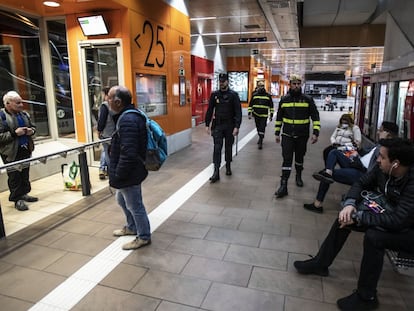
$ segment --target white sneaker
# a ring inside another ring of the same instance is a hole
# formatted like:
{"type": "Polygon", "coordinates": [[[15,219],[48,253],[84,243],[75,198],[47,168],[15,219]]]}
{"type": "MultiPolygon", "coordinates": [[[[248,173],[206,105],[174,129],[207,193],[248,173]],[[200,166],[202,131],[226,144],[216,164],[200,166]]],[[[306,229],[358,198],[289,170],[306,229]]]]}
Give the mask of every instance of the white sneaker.
{"type": "Polygon", "coordinates": [[[123,227],[122,229],[118,229],[113,231],[113,236],[119,237],[122,236],[132,235],[136,235],[137,233],[133,231],[128,229],[127,227],[123,227]]]}
{"type": "Polygon", "coordinates": [[[132,241],[125,244],[122,247],[123,250],[131,250],[140,248],[151,244],[151,239],[147,240],[144,240],[137,237],[137,238],[132,241]]]}

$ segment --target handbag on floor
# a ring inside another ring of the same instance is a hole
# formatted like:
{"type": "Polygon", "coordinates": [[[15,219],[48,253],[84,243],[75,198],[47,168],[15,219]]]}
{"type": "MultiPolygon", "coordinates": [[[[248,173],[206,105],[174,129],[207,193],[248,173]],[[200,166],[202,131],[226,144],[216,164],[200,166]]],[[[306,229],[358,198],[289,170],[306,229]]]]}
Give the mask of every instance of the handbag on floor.
{"type": "Polygon", "coordinates": [[[61,166],[61,170],[63,179],[64,187],[65,190],[78,191],[82,189],[81,178],[80,169],[80,165],[74,161],[70,164],[62,164],[61,166]]]}

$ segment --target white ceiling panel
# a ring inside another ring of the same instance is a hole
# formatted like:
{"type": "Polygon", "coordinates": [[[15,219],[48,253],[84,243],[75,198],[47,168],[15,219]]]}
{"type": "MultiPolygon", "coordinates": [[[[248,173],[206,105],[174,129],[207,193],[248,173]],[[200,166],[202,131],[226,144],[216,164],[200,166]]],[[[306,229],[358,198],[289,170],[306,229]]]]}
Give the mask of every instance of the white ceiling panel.
{"type": "Polygon", "coordinates": [[[316,26],[328,27],[343,25],[363,25],[376,9],[377,2],[382,0],[238,0],[230,0],[226,1],[218,0],[188,0],[188,6],[191,22],[192,44],[195,44],[197,36],[202,36],[206,42],[213,45],[218,44],[225,48],[232,50],[231,55],[250,55],[252,49],[258,49],[260,57],[264,57],[275,72],[285,75],[295,72],[303,74],[316,68],[327,70],[334,68],[346,68],[346,70],[360,66],[365,72],[369,72],[373,63],[377,64],[375,70],[379,71],[382,63],[383,47],[350,47],[328,48],[324,47],[308,49],[300,48],[298,19],[303,22],[303,27],[316,26]],[[254,38],[267,37],[267,42],[257,42],[239,43],[240,38],[255,39],[254,38]],[[298,15],[298,9],[303,6],[303,17],[298,15]]]}

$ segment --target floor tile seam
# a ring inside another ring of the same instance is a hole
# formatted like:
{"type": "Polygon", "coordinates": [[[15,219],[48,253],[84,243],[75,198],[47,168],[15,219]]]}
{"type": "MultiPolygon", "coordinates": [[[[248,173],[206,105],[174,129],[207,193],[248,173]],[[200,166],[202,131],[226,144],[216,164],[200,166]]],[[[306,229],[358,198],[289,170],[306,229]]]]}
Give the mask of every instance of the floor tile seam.
{"type": "MultiPolygon", "coordinates": [[[[198,190],[203,186],[208,179],[209,173],[211,172],[212,164],[210,165],[188,182],[181,188],[152,211],[149,215],[151,226],[152,233],[198,190]],[[174,209],[170,207],[174,205],[174,209]]],[[[60,306],[60,302],[63,298],[59,296],[64,294],[64,298],[70,296],[70,286],[72,281],[89,282],[84,288],[78,287],[78,290],[83,291],[75,300],[72,294],[71,300],[72,305],[68,310],[81,300],[97,283],[93,286],[91,286],[93,282],[89,280],[84,280],[83,278],[90,274],[88,263],[82,267],[55,289],[50,292],[30,309],[31,311],[36,310],[42,310],[39,306],[44,304],[46,300],[50,306],[50,301],[54,303],[56,306],[60,306]],[[74,278],[79,274],[82,278],[80,279],[74,278]]],[[[255,130],[251,130],[238,144],[239,150],[233,150],[233,154],[236,154],[240,150],[251,140],[255,133],[255,130]]],[[[97,261],[106,254],[111,247],[115,247],[121,249],[120,245],[123,237],[116,240],[112,243],[99,254],[97,256],[97,261]]],[[[119,264],[123,259],[121,260],[122,257],[126,258],[132,251],[126,251],[120,250],[126,255],[120,255],[117,259],[119,264]]],[[[93,277],[97,280],[104,277],[109,274],[112,270],[108,271],[104,271],[101,269],[99,278],[93,277]]],[[[93,258],[90,262],[95,262],[93,258]]]]}
{"type": "MultiPolygon", "coordinates": [[[[62,217],[53,221],[53,224],[49,225],[46,231],[44,230],[40,230],[36,233],[32,233],[26,238],[22,240],[18,239],[16,236],[10,235],[9,240],[16,241],[16,244],[12,245],[0,253],[0,258],[14,251],[41,236],[47,232],[57,228],[70,220],[75,218],[92,207],[100,203],[113,195],[111,194],[107,194],[97,198],[98,199],[92,203],[94,204],[89,203],[84,207],[77,206],[77,210],[69,216],[66,212],[63,216],[61,211],[56,214],[49,215],[48,217],[44,218],[33,224],[23,229],[16,233],[17,236],[23,234],[26,230],[30,230],[30,228],[43,227],[39,223],[44,223],[48,221],[48,219],[62,217]]],[[[74,203],[76,204],[70,205],[73,207],[79,203],[74,203]]],[[[103,188],[102,191],[106,191],[103,188]]],[[[66,233],[71,233],[70,231],[66,233]]]]}

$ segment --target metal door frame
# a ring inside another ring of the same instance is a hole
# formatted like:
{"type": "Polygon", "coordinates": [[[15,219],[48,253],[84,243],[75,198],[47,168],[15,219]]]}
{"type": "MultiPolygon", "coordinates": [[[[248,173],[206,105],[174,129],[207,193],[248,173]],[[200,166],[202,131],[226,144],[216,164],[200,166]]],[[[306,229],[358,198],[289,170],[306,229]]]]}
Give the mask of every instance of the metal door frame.
{"type": "MultiPolygon", "coordinates": [[[[89,105],[89,90],[88,83],[89,85],[86,63],[86,56],[85,54],[86,48],[100,48],[117,47],[117,60],[118,82],[119,85],[124,85],[124,67],[122,45],[122,39],[99,39],[97,40],[87,40],[78,42],[78,47],[80,59],[79,66],[80,64],[81,81],[82,79],[81,87],[84,118],[84,124],[86,132],[86,138],[88,143],[93,141],[93,130],[90,125],[91,119],[91,113],[89,105]]],[[[99,160],[94,160],[93,152],[94,152],[92,147],[88,153],[88,163],[93,166],[99,166],[99,160]]]]}

